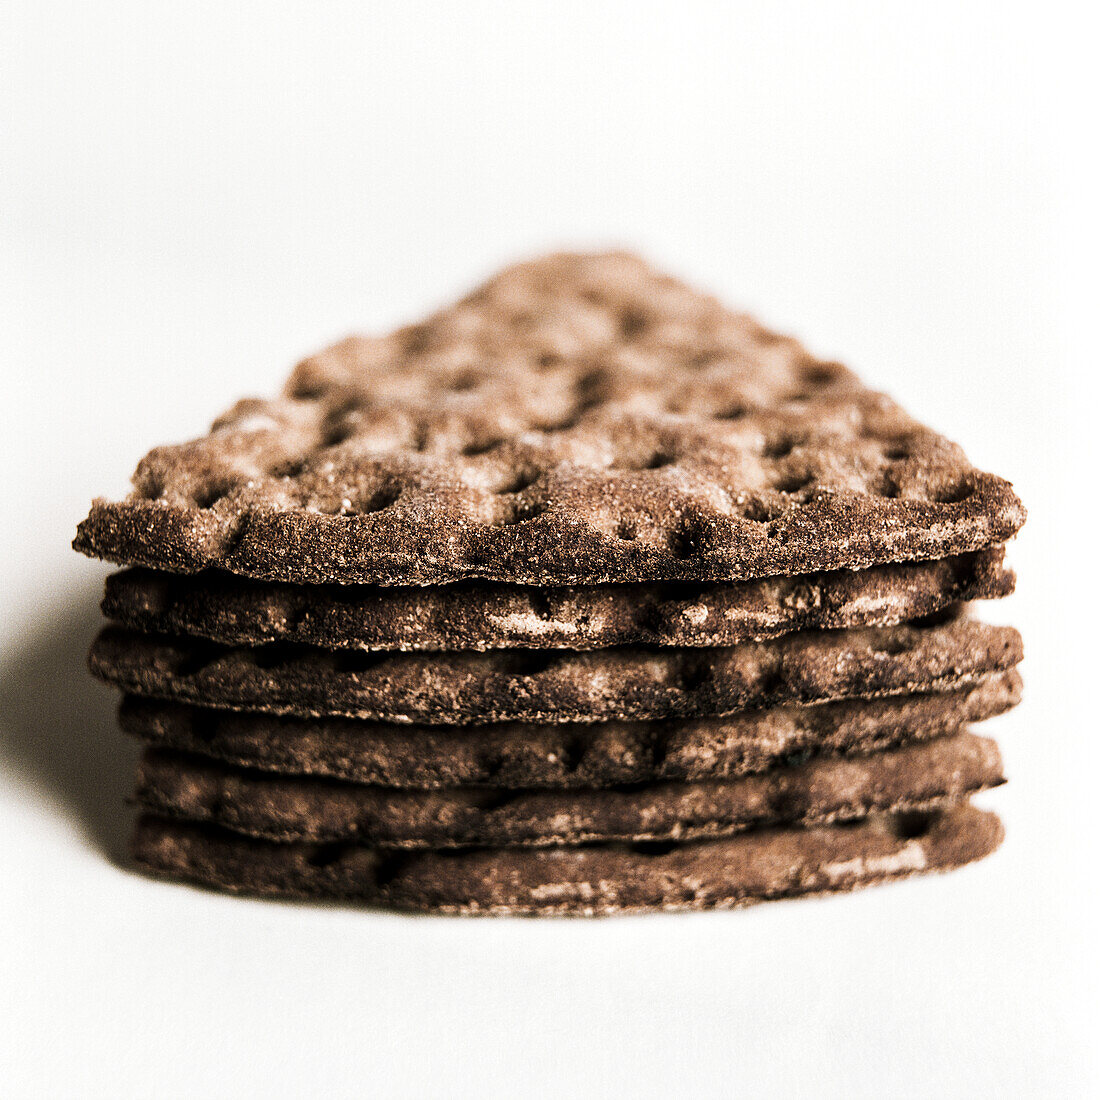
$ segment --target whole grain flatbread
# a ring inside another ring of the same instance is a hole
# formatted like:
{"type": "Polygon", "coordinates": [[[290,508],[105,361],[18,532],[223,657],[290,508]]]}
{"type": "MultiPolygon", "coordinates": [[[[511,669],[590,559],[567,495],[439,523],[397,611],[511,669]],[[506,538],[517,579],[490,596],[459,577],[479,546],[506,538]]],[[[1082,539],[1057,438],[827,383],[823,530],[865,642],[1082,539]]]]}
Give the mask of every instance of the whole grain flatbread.
{"type": "Polygon", "coordinates": [[[616,840],[687,840],[714,837],[774,824],[821,824],[864,817],[874,811],[923,809],[1003,784],[1000,756],[994,742],[968,733],[868,755],[824,758],[760,774],[719,781],[650,784],[637,787],[591,790],[545,791],[457,788],[432,791],[410,791],[317,778],[281,776],[228,766],[209,759],[149,750],[138,768],[137,804],[155,814],[214,824],[240,833],[275,840],[352,840],[372,846],[433,849],[470,846],[540,846],[616,840]]]}
{"type": "Polygon", "coordinates": [[[546,588],[477,582],[425,587],[309,586],[250,581],[215,571],[189,577],[142,569],[125,570],[107,578],[103,609],[108,618],[141,632],[197,636],[232,645],[257,645],[280,641],[335,649],[465,651],[502,648],[595,649],[626,645],[726,646],[807,629],[833,629],[896,623],[937,613],[958,601],[1008,596],[1015,579],[1003,566],[1003,546],[983,552],[935,561],[884,565],[863,570],[760,579],[733,584],[632,584],[546,588]]]}
{"type": "Polygon", "coordinates": [[[208,826],[147,816],[139,822],[132,842],[137,866],[150,873],[243,893],[294,898],[329,898],[405,910],[445,913],[589,915],[651,910],[734,908],[765,900],[844,891],[926,872],[953,869],[991,854],[1004,836],[997,816],[965,804],[924,813],[874,815],[855,824],[765,829],[714,840],[683,843],[649,842],[546,848],[493,848],[406,852],[349,844],[282,843],[260,840],[208,826]]]}
{"type": "Polygon", "coordinates": [[[316,775],[393,787],[426,789],[455,786],[572,789],[667,781],[724,779],[833,754],[862,754],[960,732],[966,725],[1004,712],[1019,703],[1022,685],[1017,671],[995,674],[953,691],[750,711],[724,718],[629,722],[424,726],[391,724],[336,717],[306,718],[205,708],[128,695],[120,707],[121,728],[154,747],[201,755],[232,764],[292,775],[316,775]]]}
{"type": "Polygon", "coordinates": [[[451,654],[378,654],[285,647],[233,648],[191,639],[148,636],[110,627],[100,634],[89,656],[94,674],[130,693],[228,708],[307,715],[336,714],[394,722],[443,723],[522,721],[549,722],[712,716],[777,705],[939,690],[959,686],[1015,666],[1023,656],[1017,631],[958,618],[942,622],[831,632],[808,632],[722,649],[621,649],[586,652],[517,650],[451,654]]]}
{"type": "Polygon", "coordinates": [[[298,365],[279,398],[238,402],[202,440],[152,450],[137,467],[132,495],[120,502],[97,501],[76,535],[75,548],[112,561],[189,573],[213,566],[252,578],[296,582],[420,584],[475,578],[540,585],[662,580],[735,580],[942,557],[1001,544],[1023,524],[1026,512],[1006,481],[971,466],[960,449],[863,384],[842,365],[815,359],[791,338],[780,336],[626,254],[556,255],[508,269],[453,307],[386,337],[352,338],[298,365]]]}

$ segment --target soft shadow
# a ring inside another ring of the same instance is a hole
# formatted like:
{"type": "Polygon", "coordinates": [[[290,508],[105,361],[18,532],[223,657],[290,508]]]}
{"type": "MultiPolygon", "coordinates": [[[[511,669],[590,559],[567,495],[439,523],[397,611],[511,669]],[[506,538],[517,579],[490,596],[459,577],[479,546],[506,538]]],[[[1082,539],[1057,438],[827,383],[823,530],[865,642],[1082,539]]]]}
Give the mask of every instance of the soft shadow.
{"type": "Polygon", "coordinates": [[[123,862],[133,813],[125,802],[131,793],[138,748],[115,727],[116,693],[93,680],[86,667],[86,652],[102,621],[98,607],[102,582],[91,581],[42,607],[37,626],[15,640],[0,666],[0,766],[28,790],[47,812],[59,812],[71,821],[94,847],[116,864],[123,862]]]}

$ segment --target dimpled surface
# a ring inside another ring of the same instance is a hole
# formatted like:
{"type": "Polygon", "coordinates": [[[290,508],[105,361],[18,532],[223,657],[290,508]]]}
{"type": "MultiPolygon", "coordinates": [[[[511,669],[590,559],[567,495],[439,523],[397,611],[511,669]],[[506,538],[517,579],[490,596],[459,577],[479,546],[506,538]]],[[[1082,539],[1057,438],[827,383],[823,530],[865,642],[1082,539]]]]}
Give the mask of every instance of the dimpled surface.
{"type": "Polygon", "coordinates": [[[153,450],[140,462],[129,499],[96,502],[73,544],[83,553],[186,573],[213,566],[254,578],[300,582],[423,584],[470,578],[549,584],[666,580],[733,580],[957,554],[1001,543],[1021,526],[1026,513],[1006,481],[973,468],[957,446],[912,419],[890,399],[867,389],[844,366],[815,359],[794,340],[773,333],[627,254],[555,255],[508,269],[451,308],[383,338],[352,338],[298,365],[279,398],[238,402],[202,440],[153,450]]]}

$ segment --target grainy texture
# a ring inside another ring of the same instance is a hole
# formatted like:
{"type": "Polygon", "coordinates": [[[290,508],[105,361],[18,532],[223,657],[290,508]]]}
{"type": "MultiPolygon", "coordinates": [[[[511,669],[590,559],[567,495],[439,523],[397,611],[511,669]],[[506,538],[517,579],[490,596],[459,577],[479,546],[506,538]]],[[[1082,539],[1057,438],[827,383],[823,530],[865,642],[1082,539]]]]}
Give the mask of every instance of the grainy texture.
{"type": "Polygon", "coordinates": [[[612,844],[538,849],[496,848],[432,852],[398,852],[348,844],[279,843],[254,839],[211,827],[147,816],[138,822],[132,851],[138,866],[151,873],[245,893],[298,898],[337,898],[374,906],[444,913],[595,915],[648,910],[734,908],[769,899],[845,891],[918,873],[951,869],[982,858],[996,849],[1004,835],[997,817],[966,804],[930,813],[874,815],[857,824],[766,829],[715,840],[683,843],[612,844]]]}
{"type": "Polygon", "coordinates": [[[847,368],[811,357],[796,341],[775,334],[626,254],[552,256],[507,270],[451,308],[386,337],[350,339],[298,365],[278,399],[240,401],[201,440],[152,450],[137,467],[132,495],[122,502],[96,501],[74,540],[77,550],[114,561],[189,573],[212,566],[255,578],[300,582],[423,584],[478,577],[534,585],[656,580],[734,580],[947,556],[1002,543],[1022,525],[1026,512],[1006,481],[973,468],[957,446],[915,421],[890,399],[865,388],[847,368]]]}
{"type": "Polygon", "coordinates": [[[204,758],[147,750],[139,767],[136,795],[139,805],[152,813],[212,824],[254,836],[277,840],[352,840],[380,847],[431,848],[502,845],[539,846],[609,840],[687,840],[726,835],[751,828],[786,823],[821,824],[864,817],[874,810],[920,810],[1003,784],[1000,756],[993,741],[965,733],[866,756],[826,758],[731,780],[564,792],[461,788],[433,791],[407,791],[314,778],[288,777],[230,767],[204,758]]]}
{"type": "Polygon", "coordinates": [[[622,649],[587,652],[511,650],[469,654],[378,654],[273,646],[256,649],[228,648],[209,642],[141,635],[109,626],[97,639],[89,656],[93,673],[128,692],[228,708],[303,714],[337,714],[390,721],[441,723],[520,721],[590,721],[719,715],[780,704],[940,690],[1014,667],[1023,656],[1017,631],[958,618],[944,622],[786,635],[776,640],[720,649],[622,649]]]}
{"type": "Polygon", "coordinates": [[[761,579],[734,584],[632,584],[546,589],[475,581],[435,587],[308,586],[252,582],[215,571],[192,578],[138,568],[108,576],[102,609],[108,618],[142,632],[198,636],[232,645],[254,645],[280,641],[324,647],[378,650],[481,650],[499,648],[594,649],[625,645],[721,646],[766,639],[798,630],[892,624],[933,614],[958,601],[1006,596],[1015,579],[1002,565],[1003,548],[936,561],[886,565],[864,570],[761,579]]]}
{"type": "Polygon", "coordinates": [[[121,728],[154,746],[203,755],[230,763],[289,774],[311,774],[394,787],[417,788],[475,785],[496,787],[587,788],[667,780],[708,780],[761,772],[780,765],[838,753],[861,754],[959,732],[967,725],[1004,712],[1020,701],[1020,675],[1011,670],[954,691],[752,711],[730,717],[674,721],[489,725],[485,726],[406,726],[340,718],[301,718],[203,708],[140,697],[126,697],[120,709],[121,728]]]}

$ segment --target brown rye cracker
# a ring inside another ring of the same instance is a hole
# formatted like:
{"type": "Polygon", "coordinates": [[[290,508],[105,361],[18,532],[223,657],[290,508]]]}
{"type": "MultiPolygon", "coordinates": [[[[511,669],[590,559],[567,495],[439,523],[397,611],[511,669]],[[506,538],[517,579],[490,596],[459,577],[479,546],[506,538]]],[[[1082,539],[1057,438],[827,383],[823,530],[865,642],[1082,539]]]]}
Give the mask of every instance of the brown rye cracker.
{"type": "Polygon", "coordinates": [[[289,647],[233,648],[199,640],[139,634],[108,626],[94,642],[88,663],[96,676],[131,693],[225,708],[306,715],[340,715],[394,722],[441,723],[524,721],[549,722],[713,716],[789,703],[809,703],[954,688],[1015,666],[1022,657],[1022,643],[1015,629],[956,618],[944,622],[786,635],[775,640],[718,649],[618,649],[583,652],[514,650],[453,654],[384,654],[289,647]]]}
{"type": "Polygon", "coordinates": [[[376,907],[448,914],[537,915],[607,915],[626,912],[739,908],[763,900],[842,892],[926,872],[950,870],[990,855],[1003,840],[1003,827],[995,815],[964,803],[927,812],[873,815],[854,824],[764,829],[708,841],[619,843],[545,848],[491,848],[409,852],[344,843],[284,843],[259,840],[210,826],[146,816],[138,822],[131,846],[136,865],[148,873],[240,893],[288,898],[341,900],[376,907]]]}
{"type": "Polygon", "coordinates": [[[213,709],[133,696],[124,697],[119,714],[121,728],[154,747],[201,755],[232,764],[286,774],[314,775],[393,787],[428,789],[453,786],[572,789],[667,781],[723,779],[829,755],[871,753],[916,741],[957,734],[968,725],[1002,713],[1019,703],[1022,688],[1018,672],[997,673],[953,691],[750,711],[724,718],[629,722],[424,726],[391,724],[336,717],[304,718],[213,709]]]}
{"type": "Polygon", "coordinates": [[[623,253],[554,255],[507,269],[452,307],[385,337],[353,337],[299,364],[278,398],[238,401],[201,440],[153,449],[139,464],[125,501],[96,500],[73,542],[77,550],[115,562],[189,573],[213,567],[257,579],[306,583],[431,584],[475,578],[545,586],[640,581],[732,581],[954,555],[1001,544],[1022,526],[1026,512],[1007,481],[972,467],[959,447],[920,423],[838,363],[817,360],[800,345],[623,253]]]}
{"type": "Polygon", "coordinates": [[[463,651],[503,648],[596,649],[627,645],[724,646],[805,630],[892,624],[937,613],[958,601],[1007,596],[1015,579],[1003,565],[1003,546],[984,551],[943,560],[884,565],[862,570],[760,579],[733,584],[634,584],[541,588],[476,581],[429,587],[309,586],[250,581],[214,570],[190,577],[143,569],[126,570],[108,577],[102,607],[105,616],[135,631],[202,637],[230,645],[257,645],[280,641],[332,649],[463,651]]]}
{"type": "Polygon", "coordinates": [[[539,846],[605,841],[702,839],[777,824],[821,824],[864,817],[873,811],[925,809],[1003,784],[1000,755],[994,742],[968,733],[863,756],[829,757],[732,780],[652,784],[624,788],[560,791],[502,790],[498,788],[455,788],[431,791],[411,791],[308,777],[290,777],[237,768],[204,758],[147,749],[139,766],[135,799],[146,812],[205,823],[272,840],[354,840],[371,846],[433,849],[474,846],[539,846]]]}

